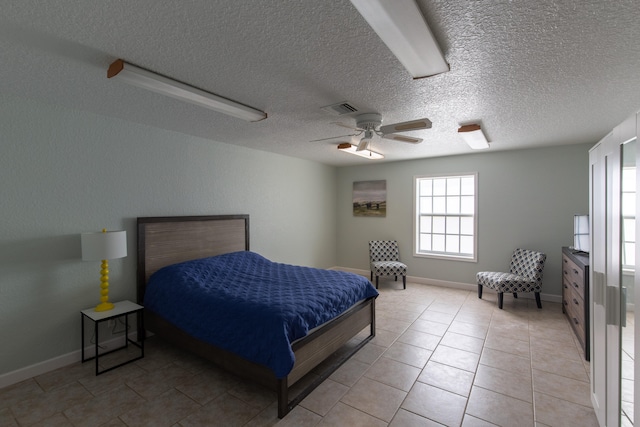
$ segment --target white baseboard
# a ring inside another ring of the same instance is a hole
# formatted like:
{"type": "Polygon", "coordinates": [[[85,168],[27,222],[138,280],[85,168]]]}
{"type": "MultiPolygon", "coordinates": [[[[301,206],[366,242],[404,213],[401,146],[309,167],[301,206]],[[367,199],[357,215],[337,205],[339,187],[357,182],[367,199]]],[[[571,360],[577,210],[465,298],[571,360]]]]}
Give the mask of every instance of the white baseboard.
{"type": "MultiPolygon", "coordinates": [[[[460,289],[470,291],[477,291],[477,284],[475,284],[448,281],[412,276],[407,276],[407,281],[421,284],[438,286],[447,288],[460,289]]],[[[365,277],[370,278],[370,271],[365,270],[341,267],[332,267],[331,269],[351,272],[365,277]]],[[[541,293],[541,300],[551,302],[562,303],[562,296],[558,295],[541,293]]],[[[529,293],[518,294],[525,298],[533,299],[535,295],[529,293]]]]}
{"type": "MultiPolygon", "coordinates": [[[[82,358],[82,353],[80,349],[72,352],[7,373],[0,375],[0,389],[20,382],[46,373],[72,364],[80,362],[82,358]]],[[[122,344],[124,335],[100,343],[101,347],[105,349],[114,348],[122,344]]],[[[92,344],[85,347],[85,358],[93,357],[95,353],[95,346],[92,344]]],[[[133,332],[129,334],[129,338],[137,341],[137,332],[133,332]]]]}

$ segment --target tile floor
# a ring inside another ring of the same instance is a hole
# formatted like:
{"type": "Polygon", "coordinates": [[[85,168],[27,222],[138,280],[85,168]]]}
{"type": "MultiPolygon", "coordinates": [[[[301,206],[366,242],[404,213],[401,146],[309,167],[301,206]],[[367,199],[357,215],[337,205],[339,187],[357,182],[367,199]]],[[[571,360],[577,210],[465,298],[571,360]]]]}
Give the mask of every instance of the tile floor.
{"type": "Polygon", "coordinates": [[[466,426],[597,426],[589,395],[589,365],[584,360],[559,304],[544,302],[542,311],[537,309],[533,300],[505,296],[504,310],[497,310],[496,295],[486,290],[481,301],[474,292],[409,283],[405,291],[393,281],[381,281],[377,309],[377,336],[323,383],[282,420],[276,419],[276,394],[225,373],[209,363],[153,338],[147,341],[146,358],[96,377],[93,363],[71,365],[0,390],[0,426],[272,426],[466,426]]]}

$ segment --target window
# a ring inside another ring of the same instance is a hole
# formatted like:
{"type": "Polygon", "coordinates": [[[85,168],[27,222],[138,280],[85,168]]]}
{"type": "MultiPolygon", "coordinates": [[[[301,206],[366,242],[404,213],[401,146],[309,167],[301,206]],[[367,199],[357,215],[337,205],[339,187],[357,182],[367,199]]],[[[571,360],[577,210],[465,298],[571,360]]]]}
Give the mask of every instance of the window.
{"type": "Polygon", "coordinates": [[[424,176],[416,177],[414,185],[416,218],[415,219],[415,240],[414,244],[416,256],[429,256],[476,261],[476,244],[477,174],[466,174],[464,175],[432,176],[424,176]]]}
{"type": "Polygon", "coordinates": [[[635,227],[636,205],[636,167],[623,167],[622,172],[622,263],[623,269],[633,271],[635,268],[635,227]]]}

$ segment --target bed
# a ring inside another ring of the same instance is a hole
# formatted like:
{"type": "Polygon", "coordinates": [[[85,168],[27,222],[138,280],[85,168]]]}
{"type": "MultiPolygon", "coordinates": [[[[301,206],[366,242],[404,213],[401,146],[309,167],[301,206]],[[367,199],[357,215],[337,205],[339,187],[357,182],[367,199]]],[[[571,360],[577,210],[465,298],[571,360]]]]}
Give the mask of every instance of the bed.
{"type": "MultiPolygon", "coordinates": [[[[292,367],[276,374],[274,368],[239,355],[221,346],[215,346],[180,327],[150,309],[144,311],[144,321],[145,329],[174,344],[201,356],[240,376],[247,378],[276,392],[278,399],[278,418],[283,417],[326,378],[375,336],[375,294],[356,302],[340,314],[312,329],[304,336],[290,343],[290,347],[293,357],[292,367]],[[313,370],[314,376],[306,387],[295,387],[295,394],[291,388],[313,370]]],[[[176,264],[210,257],[223,258],[238,255],[249,256],[249,215],[224,215],[220,216],[138,217],[138,303],[143,303],[148,282],[154,273],[161,270],[154,279],[176,264]]]]}

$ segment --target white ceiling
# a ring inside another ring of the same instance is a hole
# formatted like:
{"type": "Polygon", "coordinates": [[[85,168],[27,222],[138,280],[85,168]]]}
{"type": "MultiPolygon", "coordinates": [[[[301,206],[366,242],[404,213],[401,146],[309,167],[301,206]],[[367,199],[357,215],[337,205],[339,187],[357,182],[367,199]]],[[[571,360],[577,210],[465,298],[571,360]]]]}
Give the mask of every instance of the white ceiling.
{"type": "Polygon", "coordinates": [[[433,121],[433,129],[410,133],[425,140],[418,145],[375,139],[372,148],[385,154],[387,161],[469,153],[470,149],[456,137],[459,123],[480,122],[491,143],[490,151],[590,142],[594,143],[640,107],[640,4],[635,0],[512,0],[473,1],[465,0],[417,0],[450,65],[451,72],[424,79],[414,80],[347,0],[196,0],[180,1],[138,0],[130,2],[115,0],[0,1],[0,93],[16,95],[215,140],[335,165],[367,164],[371,161],[337,151],[337,140],[317,142],[308,141],[350,132],[332,121],[355,125],[353,117],[333,117],[320,110],[322,106],[346,100],[364,112],[380,112],[386,124],[426,117],[433,121]],[[118,58],[264,111],[269,117],[262,122],[250,123],[105,78],[108,65],[118,58]]]}

